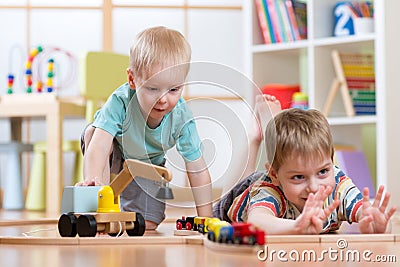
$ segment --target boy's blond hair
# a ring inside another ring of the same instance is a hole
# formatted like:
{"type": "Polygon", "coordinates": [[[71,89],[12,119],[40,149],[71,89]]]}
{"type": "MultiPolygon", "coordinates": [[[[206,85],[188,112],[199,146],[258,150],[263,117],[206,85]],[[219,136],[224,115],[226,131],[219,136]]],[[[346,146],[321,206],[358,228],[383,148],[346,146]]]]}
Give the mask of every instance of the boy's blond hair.
{"type": "Polygon", "coordinates": [[[284,110],[278,114],[268,123],[265,134],[265,139],[267,159],[268,163],[277,171],[291,156],[303,156],[306,160],[316,156],[323,157],[329,156],[333,160],[334,149],[332,136],[328,122],[323,114],[316,110],[303,110],[297,108],[284,110]]]}
{"type": "Polygon", "coordinates": [[[187,75],[189,68],[189,64],[184,64],[185,63],[189,63],[191,58],[191,47],[182,34],[175,30],[160,26],[146,29],[137,35],[135,44],[130,49],[130,67],[135,77],[145,77],[146,75],[150,75],[151,70],[156,66],[162,69],[173,66],[183,64],[187,75]]]}

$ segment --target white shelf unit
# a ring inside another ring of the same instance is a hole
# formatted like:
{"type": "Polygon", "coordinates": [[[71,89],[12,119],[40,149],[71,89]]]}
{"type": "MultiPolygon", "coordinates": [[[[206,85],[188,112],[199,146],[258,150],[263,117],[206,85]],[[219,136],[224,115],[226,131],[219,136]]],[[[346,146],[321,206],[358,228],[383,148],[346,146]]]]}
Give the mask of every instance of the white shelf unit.
{"type": "MultiPolygon", "coordinates": [[[[336,48],[340,52],[370,52],[375,54],[375,69],[377,104],[377,116],[362,116],[346,117],[345,110],[340,94],[337,95],[328,118],[331,125],[334,138],[337,143],[352,145],[369,153],[369,162],[372,175],[376,177],[376,184],[382,184],[392,188],[398,187],[400,181],[394,175],[400,173],[400,164],[393,162],[393,166],[387,163],[394,157],[398,158],[400,148],[400,120],[393,115],[397,100],[400,96],[400,91],[396,82],[396,74],[393,70],[400,70],[399,65],[400,60],[398,48],[400,43],[395,26],[399,20],[400,1],[392,0],[375,0],[375,33],[357,36],[333,37],[334,22],[333,9],[338,0],[307,0],[308,39],[289,43],[263,44],[256,8],[253,0],[244,1],[245,39],[246,60],[245,68],[246,73],[260,89],[266,83],[300,83],[303,92],[307,93],[309,97],[309,106],[319,110],[323,109],[334,75],[334,70],[331,58],[331,51],[336,48]],[[365,139],[368,147],[363,146],[362,135],[366,127],[374,133],[365,139]],[[395,61],[391,53],[398,57],[395,61]],[[393,133],[397,133],[396,139],[393,133]],[[396,149],[392,148],[395,143],[396,149]]],[[[394,202],[400,207],[400,196],[394,196],[394,202]]],[[[257,89],[253,89],[253,95],[258,94],[257,89]]]]}

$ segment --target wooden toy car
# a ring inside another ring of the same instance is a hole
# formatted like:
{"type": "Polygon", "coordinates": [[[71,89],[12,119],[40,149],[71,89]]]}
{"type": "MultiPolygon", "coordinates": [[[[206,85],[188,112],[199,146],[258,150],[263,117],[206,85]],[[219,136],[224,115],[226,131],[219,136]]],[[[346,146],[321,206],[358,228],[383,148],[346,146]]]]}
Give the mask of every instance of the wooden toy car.
{"type": "Polygon", "coordinates": [[[176,223],[176,229],[179,230],[185,229],[188,230],[195,230],[193,229],[194,225],[194,221],[195,217],[193,216],[189,216],[185,218],[185,216],[182,216],[182,218],[177,220],[176,223]]]}
{"type": "MultiPolygon", "coordinates": [[[[202,217],[198,216],[194,218],[194,223],[193,230],[196,231],[201,232],[199,231],[200,225],[205,225],[204,224],[204,220],[205,222],[206,217],[202,217]]],[[[205,226],[201,226],[203,227],[205,226]]]]}
{"type": "Polygon", "coordinates": [[[220,221],[222,222],[212,222],[209,226],[209,231],[207,236],[209,240],[216,242],[223,243],[231,243],[243,245],[265,245],[265,232],[259,229],[253,225],[249,223],[233,223],[230,225],[229,223],[220,221]]]}
{"type": "MultiPolygon", "coordinates": [[[[117,236],[121,234],[125,231],[130,236],[142,236],[145,231],[145,221],[141,213],[133,212],[121,212],[119,205],[119,195],[133,179],[137,176],[157,181],[170,181],[172,177],[170,171],[165,168],[136,160],[126,159],[123,169],[108,186],[102,186],[98,192],[97,199],[98,207],[96,212],[67,212],[61,215],[58,221],[58,231],[62,237],[75,237],[77,233],[81,237],[93,237],[98,233],[106,233],[112,236],[117,236]]],[[[84,187],[79,188],[84,190],[84,187]]]]}
{"type": "MultiPolygon", "coordinates": [[[[221,235],[220,234],[222,229],[225,229],[225,231],[231,231],[231,234],[233,234],[233,229],[231,226],[231,224],[226,221],[213,221],[208,225],[208,229],[207,238],[212,241],[222,243],[227,243],[226,240],[221,239],[221,235]]],[[[226,235],[222,235],[223,238],[226,235]]]]}
{"type": "Polygon", "coordinates": [[[198,231],[201,233],[206,234],[208,231],[208,225],[214,222],[219,221],[221,220],[217,218],[205,217],[202,221],[198,226],[198,231]]]}
{"type": "Polygon", "coordinates": [[[204,234],[208,233],[209,225],[215,222],[219,222],[220,220],[221,219],[210,217],[206,217],[194,216],[188,217],[182,216],[182,219],[177,219],[176,224],[176,229],[179,230],[190,230],[197,231],[200,233],[204,234]]]}

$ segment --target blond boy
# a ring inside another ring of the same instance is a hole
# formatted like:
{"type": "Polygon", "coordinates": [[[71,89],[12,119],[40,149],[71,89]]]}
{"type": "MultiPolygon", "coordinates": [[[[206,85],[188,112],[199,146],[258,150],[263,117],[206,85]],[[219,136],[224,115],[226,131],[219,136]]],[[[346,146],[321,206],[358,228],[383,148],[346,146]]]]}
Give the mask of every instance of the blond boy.
{"type": "MultiPolygon", "coordinates": [[[[121,161],[126,158],[132,158],[158,165],[164,165],[166,152],[176,145],[178,151],[183,158],[190,183],[194,194],[198,216],[211,216],[211,181],[209,173],[202,156],[201,143],[192,114],[182,97],[182,91],[189,69],[191,54],[191,47],[180,32],[163,27],[154,27],[145,30],[138,35],[135,42],[130,51],[130,65],[127,71],[127,83],[122,85],[114,91],[102,108],[96,113],[94,123],[86,128],[83,135],[84,169],[84,181],[81,185],[107,184],[110,182],[110,170],[119,171],[121,167],[121,161]],[[118,160],[120,155],[122,160],[118,160]]],[[[133,181],[124,191],[121,195],[121,207],[127,211],[134,211],[142,213],[146,221],[146,229],[155,229],[165,217],[165,203],[155,198],[158,185],[139,178],[133,181]]]]}

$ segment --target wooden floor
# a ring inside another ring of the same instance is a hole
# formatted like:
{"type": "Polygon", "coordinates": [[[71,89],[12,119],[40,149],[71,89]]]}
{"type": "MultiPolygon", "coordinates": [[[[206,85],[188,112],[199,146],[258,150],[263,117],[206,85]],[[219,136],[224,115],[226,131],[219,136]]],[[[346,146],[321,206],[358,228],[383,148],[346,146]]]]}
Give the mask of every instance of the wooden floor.
{"type": "Polygon", "coordinates": [[[94,238],[63,238],[59,237],[56,223],[59,215],[51,215],[38,212],[0,211],[0,267],[26,266],[55,267],[59,266],[72,267],[110,266],[114,267],[131,266],[168,266],[172,267],[203,266],[305,266],[311,265],[322,266],[399,266],[400,260],[400,215],[396,216],[392,223],[391,233],[380,235],[358,235],[356,225],[343,225],[339,234],[304,236],[267,236],[267,246],[250,249],[244,249],[233,247],[228,248],[214,243],[210,244],[206,243],[202,236],[174,236],[174,221],[183,215],[193,215],[194,211],[189,209],[183,210],[167,209],[167,220],[155,231],[147,231],[143,237],[131,237],[124,235],[122,237],[98,236],[94,238]],[[295,256],[299,257],[295,263],[295,256]],[[36,220],[36,224],[31,223],[36,220]]]}

